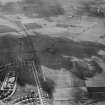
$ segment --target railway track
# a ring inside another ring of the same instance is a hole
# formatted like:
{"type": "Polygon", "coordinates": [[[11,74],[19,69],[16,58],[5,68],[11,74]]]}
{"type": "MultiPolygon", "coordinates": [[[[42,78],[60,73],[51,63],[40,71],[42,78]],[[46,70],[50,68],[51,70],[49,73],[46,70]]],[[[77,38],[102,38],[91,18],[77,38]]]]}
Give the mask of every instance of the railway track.
{"type": "Polygon", "coordinates": [[[15,93],[17,84],[16,83],[16,79],[17,79],[15,71],[9,71],[6,75],[4,80],[1,85],[0,90],[0,100],[6,101],[6,100],[10,99],[13,95],[15,93]]]}

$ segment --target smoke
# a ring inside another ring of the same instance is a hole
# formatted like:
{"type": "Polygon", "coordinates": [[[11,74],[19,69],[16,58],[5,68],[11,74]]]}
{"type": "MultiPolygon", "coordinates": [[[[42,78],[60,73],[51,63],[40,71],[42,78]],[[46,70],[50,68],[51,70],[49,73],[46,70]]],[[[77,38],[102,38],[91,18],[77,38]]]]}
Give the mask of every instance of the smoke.
{"type": "Polygon", "coordinates": [[[64,14],[64,10],[60,4],[61,3],[56,2],[57,1],[53,2],[51,2],[51,0],[50,1],[46,0],[42,1],[44,0],[2,0],[1,2],[1,6],[0,8],[2,12],[5,12],[11,14],[15,14],[19,13],[24,14],[28,16],[33,16],[34,14],[38,14],[38,15],[43,17],[44,15],[44,17],[47,16],[55,16],[64,14]]]}
{"type": "Polygon", "coordinates": [[[101,1],[95,0],[91,0],[93,1],[89,1],[85,2],[87,1],[83,2],[84,1],[81,2],[82,6],[78,12],[78,13],[83,15],[83,14],[87,15],[86,14],[90,16],[99,17],[105,17],[105,0],[99,0],[101,1]]]}
{"type": "Polygon", "coordinates": [[[0,0],[1,4],[4,5],[10,2],[21,2],[23,0],[0,0]]]}

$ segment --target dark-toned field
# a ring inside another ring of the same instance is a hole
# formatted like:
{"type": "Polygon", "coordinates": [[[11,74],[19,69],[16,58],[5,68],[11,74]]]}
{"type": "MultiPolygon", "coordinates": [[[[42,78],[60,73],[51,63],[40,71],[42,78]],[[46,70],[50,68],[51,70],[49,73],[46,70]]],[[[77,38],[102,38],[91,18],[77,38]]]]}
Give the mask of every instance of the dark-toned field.
{"type": "MultiPolygon", "coordinates": [[[[0,38],[0,64],[1,66],[9,63],[16,62],[16,61],[22,63],[22,56],[24,60],[24,54],[29,54],[27,53],[33,52],[37,55],[38,59],[40,62],[40,66],[44,66],[55,71],[58,70],[59,70],[60,73],[61,68],[65,68],[67,71],[71,72],[80,79],[83,80],[85,80],[88,76],[88,78],[92,77],[96,74],[98,73],[102,73],[103,70],[102,69],[96,61],[91,61],[91,64],[96,67],[91,72],[87,67],[85,63],[81,65],[81,63],[75,63],[75,65],[77,69],[72,69],[74,66],[72,61],[72,57],[76,57],[78,59],[84,59],[86,58],[91,59],[92,56],[95,56],[100,58],[101,60],[102,58],[102,56],[98,55],[98,52],[105,49],[105,47],[104,45],[91,42],[75,42],[71,40],[64,38],[55,38],[49,37],[46,35],[42,36],[44,35],[36,34],[38,35],[28,37],[28,40],[31,39],[31,44],[29,43],[24,42],[24,37],[20,39],[15,36],[9,35],[4,36],[0,38]],[[34,48],[30,47],[33,43],[33,45],[34,48]]],[[[26,66],[25,67],[20,65],[20,66],[13,69],[17,71],[18,79],[18,84],[23,87],[27,84],[31,85],[35,85],[34,80],[34,76],[31,70],[26,66]]],[[[45,83],[42,82],[42,85],[46,92],[47,91],[51,96],[55,86],[55,84],[53,80],[50,79],[52,78],[47,78],[47,82],[45,83]]],[[[8,68],[4,68],[4,70],[0,71],[0,80],[2,81],[5,74],[9,69],[8,68]]]]}

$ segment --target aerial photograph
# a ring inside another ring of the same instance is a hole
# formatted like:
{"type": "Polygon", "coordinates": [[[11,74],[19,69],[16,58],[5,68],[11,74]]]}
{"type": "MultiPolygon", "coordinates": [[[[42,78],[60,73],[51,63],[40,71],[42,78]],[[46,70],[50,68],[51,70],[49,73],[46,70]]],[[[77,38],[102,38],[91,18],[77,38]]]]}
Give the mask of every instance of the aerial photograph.
{"type": "Polygon", "coordinates": [[[105,105],[105,0],[0,0],[0,105],[105,105]]]}

